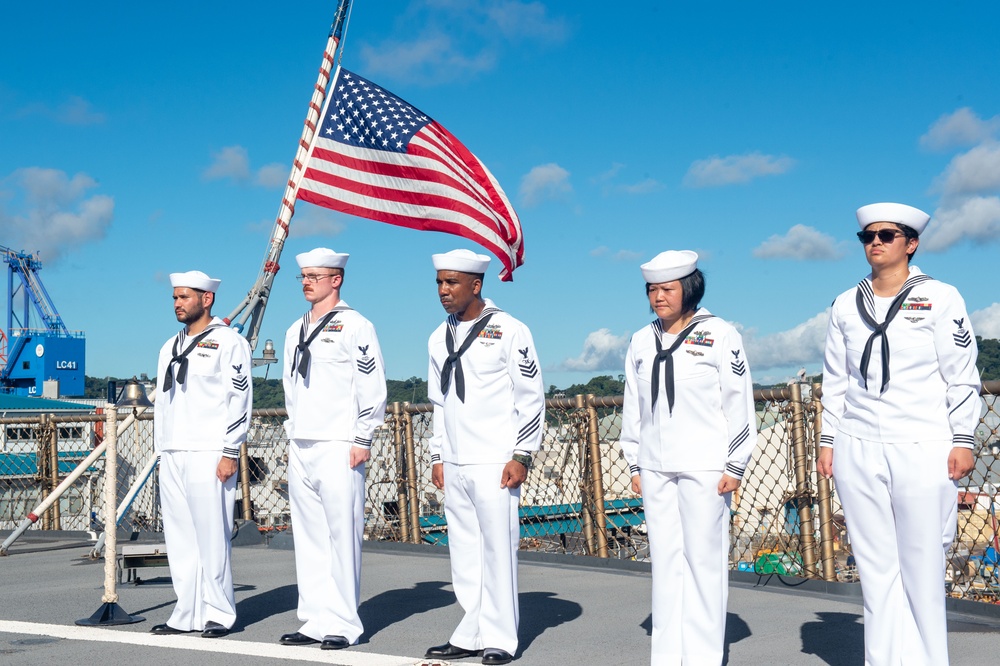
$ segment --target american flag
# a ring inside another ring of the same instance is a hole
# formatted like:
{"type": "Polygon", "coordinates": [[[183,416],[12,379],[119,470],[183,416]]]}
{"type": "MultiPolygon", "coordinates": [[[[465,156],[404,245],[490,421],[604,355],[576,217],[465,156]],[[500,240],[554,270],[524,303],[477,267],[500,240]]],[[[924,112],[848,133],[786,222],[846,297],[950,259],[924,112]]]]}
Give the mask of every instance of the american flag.
{"type": "Polygon", "coordinates": [[[409,228],[455,234],[478,243],[496,255],[503,264],[500,280],[509,281],[515,268],[523,263],[523,240],[519,219],[498,182],[484,165],[447,130],[421,111],[379,86],[340,67],[335,78],[324,109],[322,124],[311,144],[297,198],[333,210],[409,228]]]}

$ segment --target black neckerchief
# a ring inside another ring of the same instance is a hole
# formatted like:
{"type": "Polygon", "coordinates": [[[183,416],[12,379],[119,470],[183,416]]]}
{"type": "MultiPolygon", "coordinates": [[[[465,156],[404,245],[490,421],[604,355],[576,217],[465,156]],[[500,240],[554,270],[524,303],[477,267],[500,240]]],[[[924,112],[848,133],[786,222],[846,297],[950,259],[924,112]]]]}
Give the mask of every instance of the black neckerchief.
{"type": "Polygon", "coordinates": [[[865,278],[858,286],[856,292],[856,304],[860,317],[872,331],[865,345],[860,364],[861,382],[863,388],[868,389],[868,372],[873,345],[876,337],[881,337],[881,358],[882,374],[880,394],[884,392],[889,381],[890,375],[889,363],[890,353],[886,330],[908,295],[918,283],[932,279],[931,277],[923,274],[917,274],[907,279],[899,292],[890,305],[884,322],[880,323],[875,319],[874,292],[870,278],[865,278]]]}
{"type": "Polygon", "coordinates": [[[664,363],[665,369],[664,384],[668,402],[668,409],[671,414],[675,396],[674,370],[672,353],[680,346],[695,327],[714,315],[708,314],[706,315],[695,315],[689,325],[682,330],[668,349],[664,350],[661,342],[662,324],[659,319],[653,322],[654,337],[657,353],[654,358],[651,373],[651,407],[655,408],[659,392],[659,385],[660,363],[664,363]]]}
{"type": "Polygon", "coordinates": [[[211,326],[194,338],[190,344],[183,352],[179,353],[182,339],[184,335],[183,331],[175,338],[172,350],[172,357],[167,366],[162,389],[165,393],[173,387],[175,380],[173,369],[173,365],[177,363],[176,382],[179,385],[185,384],[188,365],[188,356],[203,338],[205,338],[215,327],[211,326]]]}
{"type": "Polygon", "coordinates": [[[310,363],[311,357],[309,346],[330,321],[337,313],[352,309],[344,305],[345,306],[338,305],[320,319],[316,326],[307,338],[305,332],[309,325],[310,314],[306,312],[301,325],[299,335],[299,341],[296,347],[295,354],[292,365],[298,372],[303,379],[306,377],[310,363]]]}
{"type": "Polygon", "coordinates": [[[458,321],[454,315],[449,317],[446,332],[446,346],[448,355],[442,367],[440,380],[442,395],[446,395],[450,386],[452,373],[454,373],[456,394],[460,401],[464,403],[465,392],[464,377],[460,358],[470,347],[495,313],[500,312],[499,308],[489,307],[483,310],[457,351],[454,346],[458,321]]]}

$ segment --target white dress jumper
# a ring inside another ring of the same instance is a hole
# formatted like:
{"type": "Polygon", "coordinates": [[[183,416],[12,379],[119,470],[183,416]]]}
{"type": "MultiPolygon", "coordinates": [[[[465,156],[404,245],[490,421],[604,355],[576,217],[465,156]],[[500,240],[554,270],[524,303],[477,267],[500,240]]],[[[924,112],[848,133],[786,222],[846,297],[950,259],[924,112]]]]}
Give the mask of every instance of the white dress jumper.
{"type": "Polygon", "coordinates": [[[914,266],[896,298],[875,297],[870,276],[834,300],[829,321],[825,353],[821,447],[834,447],[833,474],[858,568],[864,600],[865,663],[869,666],[939,666],[948,664],[946,613],[944,589],[945,557],[957,531],[957,482],[948,479],[948,457],[953,447],[973,448],[980,407],[977,347],[963,299],[953,287],[932,279],[914,266]],[[873,335],[872,321],[885,324],[883,335],[873,335]]]}
{"type": "Polygon", "coordinates": [[[723,473],[741,480],[756,443],[752,383],[740,335],[732,326],[702,308],[696,312],[689,326],[677,336],[664,333],[659,318],[633,335],[626,357],[626,375],[620,444],[632,475],[640,474],[653,573],[651,665],[719,665],[723,660],[728,590],[728,559],[731,492],[721,496],[716,492],[723,473]],[[657,361],[659,351],[671,349],[672,376],[665,361],[657,361]]]}

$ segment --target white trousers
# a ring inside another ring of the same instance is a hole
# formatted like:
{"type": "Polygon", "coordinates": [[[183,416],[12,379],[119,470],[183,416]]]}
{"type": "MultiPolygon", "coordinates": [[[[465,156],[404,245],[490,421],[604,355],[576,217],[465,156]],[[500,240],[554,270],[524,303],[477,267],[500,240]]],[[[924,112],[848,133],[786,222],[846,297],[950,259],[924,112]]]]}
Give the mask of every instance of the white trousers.
{"type": "Polygon", "coordinates": [[[643,502],[652,562],[652,636],[651,665],[656,666],[720,666],[723,658],[728,595],[729,509],[731,493],[719,496],[717,490],[722,471],[664,472],[641,470],[643,502]]]}
{"type": "Polygon", "coordinates": [[[159,486],[169,567],[177,602],[167,624],[176,629],[187,631],[202,631],[209,620],[230,628],[234,625],[236,615],[231,564],[231,547],[237,474],[232,475],[224,485],[215,475],[221,456],[221,452],[205,451],[165,451],[160,454],[159,486]]]}
{"type": "Polygon", "coordinates": [[[320,641],[326,636],[342,636],[354,645],[364,631],[358,612],[360,590],[365,493],[365,464],[353,469],[349,466],[351,442],[292,440],[289,445],[288,477],[298,591],[298,618],[305,623],[298,632],[320,641]]]}
{"type": "Polygon", "coordinates": [[[834,444],[833,471],[861,581],[864,603],[865,665],[870,666],[940,666],[948,664],[944,578],[946,549],[952,544],[957,528],[957,484],[948,478],[947,462],[952,446],[951,442],[884,444],[837,434],[834,444]]]}
{"type": "Polygon", "coordinates": [[[517,633],[519,616],[517,570],[517,552],[519,544],[518,508],[521,490],[501,489],[500,484],[504,464],[484,464],[462,465],[444,463],[445,501],[452,580],[457,600],[466,613],[449,640],[452,644],[467,649],[497,648],[515,654],[518,643],[517,633]]]}

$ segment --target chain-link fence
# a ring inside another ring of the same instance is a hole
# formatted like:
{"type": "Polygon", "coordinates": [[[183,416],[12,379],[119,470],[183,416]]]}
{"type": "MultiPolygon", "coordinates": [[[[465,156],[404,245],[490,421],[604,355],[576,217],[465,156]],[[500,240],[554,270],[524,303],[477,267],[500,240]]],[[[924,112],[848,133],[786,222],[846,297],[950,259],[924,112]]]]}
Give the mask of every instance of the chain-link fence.
{"type": "MultiPolygon", "coordinates": [[[[755,391],[758,444],[732,504],[730,561],[733,569],[845,581],[857,580],[847,529],[833,483],[816,475],[815,460],[820,431],[819,387],[799,384],[780,389],[755,391]]],[[[548,400],[542,448],[521,491],[521,549],[643,560],[650,558],[641,498],[632,493],[628,467],[619,448],[622,397],[577,396],[548,400]]],[[[445,545],[448,537],[443,493],[432,485],[428,442],[433,430],[429,404],[392,403],[375,437],[367,470],[366,539],[445,545]]],[[[0,417],[0,529],[14,529],[103,439],[103,415],[43,416],[0,417]]],[[[949,553],[946,586],[954,597],[1000,602],[1000,545],[998,541],[997,495],[1000,484],[1000,381],[983,385],[981,422],[976,432],[976,470],[959,486],[959,532],[949,553]]],[[[283,409],[255,410],[240,470],[237,515],[255,522],[265,535],[287,529],[291,524],[287,490],[287,445],[283,409]]],[[[120,524],[126,529],[161,531],[155,470],[151,474],[152,420],[143,414],[118,437],[118,498],[131,498],[120,524]]],[[[103,530],[103,458],[97,458],[34,525],[35,529],[103,530]]]]}

